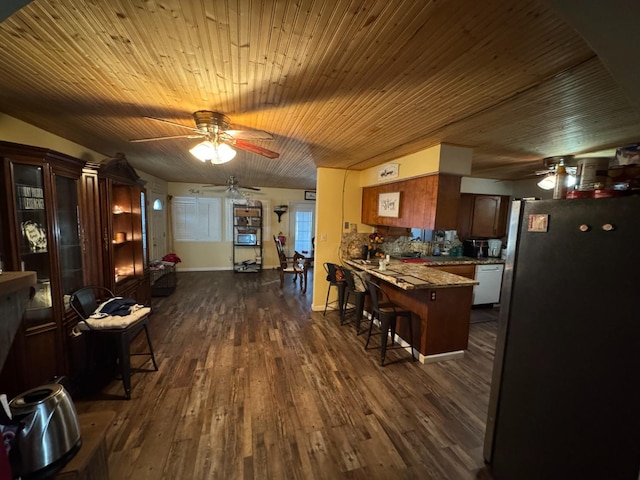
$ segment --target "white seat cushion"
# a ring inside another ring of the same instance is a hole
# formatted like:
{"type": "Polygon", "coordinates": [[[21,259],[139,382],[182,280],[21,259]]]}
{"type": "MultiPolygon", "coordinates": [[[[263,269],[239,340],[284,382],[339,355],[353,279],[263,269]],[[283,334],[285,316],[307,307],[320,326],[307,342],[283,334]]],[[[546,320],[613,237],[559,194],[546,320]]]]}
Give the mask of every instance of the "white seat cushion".
{"type": "Polygon", "coordinates": [[[93,329],[112,329],[125,328],[131,324],[139,320],[150,313],[151,307],[139,305],[134,305],[131,309],[131,313],[126,316],[107,316],[100,318],[89,318],[78,323],[78,329],[86,331],[93,329]],[[91,328],[85,324],[85,322],[89,324],[91,328]]]}

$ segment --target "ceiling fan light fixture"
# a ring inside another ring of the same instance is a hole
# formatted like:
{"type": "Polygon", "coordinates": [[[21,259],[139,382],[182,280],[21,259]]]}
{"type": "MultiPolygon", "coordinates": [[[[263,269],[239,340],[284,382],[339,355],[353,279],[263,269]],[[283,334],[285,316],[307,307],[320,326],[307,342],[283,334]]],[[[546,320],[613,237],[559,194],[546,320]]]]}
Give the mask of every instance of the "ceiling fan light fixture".
{"type": "Polygon", "coordinates": [[[537,184],[538,187],[544,190],[550,190],[554,189],[556,181],[556,175],[552,173],[551,174],[545,175],[537,184]]]}
{"type": "Polygon", "coordinates": [[[233,159],[237,152],[226,144],[216,144],[209,140],[205,140],[188,151],[202,162],[210,161],[214,164],[223,164],[233,159]]]}

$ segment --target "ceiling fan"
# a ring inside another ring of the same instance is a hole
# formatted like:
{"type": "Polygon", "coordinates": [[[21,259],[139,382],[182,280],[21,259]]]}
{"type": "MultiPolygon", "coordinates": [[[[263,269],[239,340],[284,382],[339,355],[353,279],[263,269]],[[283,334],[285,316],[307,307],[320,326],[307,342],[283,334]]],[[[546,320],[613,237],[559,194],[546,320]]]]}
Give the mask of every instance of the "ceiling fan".
{"type": "Polygon", "coordinates": [[[134,143],[183,138],[201,138],[205,140],[189,151],[203,162],[209,160],[213,163],[224,163],[230,160],[235,156],[235,151],[229,146],[233,146],[272,159],[279,158],[279,153],[248,142],[245,140],[270,140],[274,138],[269,133],[258,130],[236,130],[230,129],[230,119],[222,113],[205,110],[201,110],[193,113],[196,128],[159,118],[146,116],[144,118],[190,130],[189,134],[133,139],[129,140],[134,143]]]}
{"type": "Polygon", "coordinates": [[[230,175],[224,184],[219,183],[215,183],[204,185],[203,184],[203,188],[214,187],[226,187],[224,191],[224,195],[229,198],[248,198],[242,190],[249,190],[254,192],[258,192],[262,189],[256,187],[240,185],[237,179],[234,175],[230,175]]]}
{"type": "Polygon", "coordinates": [[[540,176],[544,177],[536,183],[541,189],[550,190],[554,188],[556,180],[556,173],[560,165],[564,166],[567,173],[573,182],[575,182],[575,177],[577,168],[576,166],[576,162],[573,156],[557,156],[553,157],[548,157],[543,159],[543,164],[544,168],[540,170],[536,170],[531,176],[540,176]]]}

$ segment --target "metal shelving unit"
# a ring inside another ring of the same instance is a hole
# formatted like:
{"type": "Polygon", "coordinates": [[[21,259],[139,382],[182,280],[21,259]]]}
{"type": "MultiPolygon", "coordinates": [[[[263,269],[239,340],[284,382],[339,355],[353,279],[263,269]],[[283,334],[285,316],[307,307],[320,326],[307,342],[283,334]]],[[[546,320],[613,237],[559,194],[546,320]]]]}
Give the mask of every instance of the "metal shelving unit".
{"type": "Polygon", "coordinates": [[[254,201],[249,204],[233,204],[233,263],[235,272],[248,273],[254,273],[262,270],[263,260],[263,212],[262,205],[259,201],[254,201]]]}

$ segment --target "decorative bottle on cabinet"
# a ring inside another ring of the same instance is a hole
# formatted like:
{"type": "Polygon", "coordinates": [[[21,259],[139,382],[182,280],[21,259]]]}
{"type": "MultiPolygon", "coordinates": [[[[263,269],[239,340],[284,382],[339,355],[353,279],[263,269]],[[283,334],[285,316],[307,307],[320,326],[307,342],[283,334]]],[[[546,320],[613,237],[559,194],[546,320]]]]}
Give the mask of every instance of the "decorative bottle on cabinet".
{"type": "Polygon", "coordinates": [[[559,165],[557,168],[556,177],[556,181],[553,195],[553,199],[565,199],[567,195],[567,172],[565,166],[559,165]]]}

